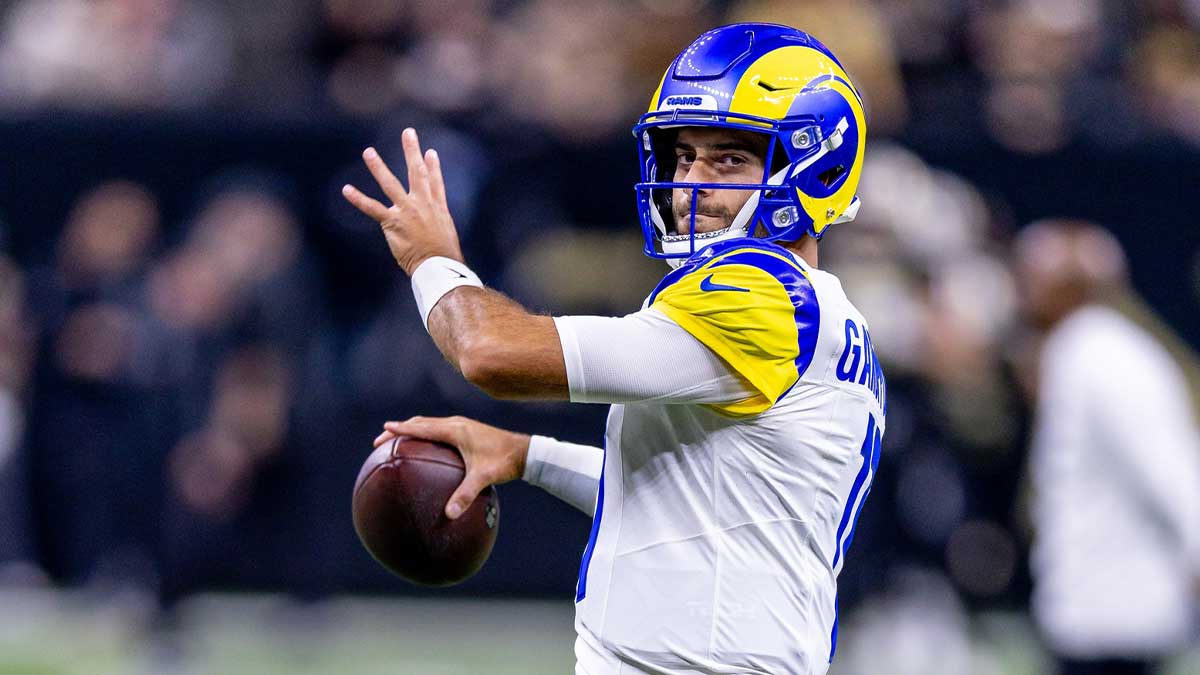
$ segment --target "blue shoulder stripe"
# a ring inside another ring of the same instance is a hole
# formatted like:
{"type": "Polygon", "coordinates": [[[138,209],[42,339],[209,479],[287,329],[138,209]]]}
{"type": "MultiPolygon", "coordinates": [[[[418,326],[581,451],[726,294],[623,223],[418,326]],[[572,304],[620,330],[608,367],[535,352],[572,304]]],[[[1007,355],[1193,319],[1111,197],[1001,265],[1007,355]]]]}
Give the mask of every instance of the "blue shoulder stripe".
{"type": "Polygon", "coordinates": [[[667,274],[654,289],[649,298],[648,304],[652,304],[660,293],[692,272],[703,267],[712,261],[712,259],[732,250],[753,249],[768,251],[787,257],[791,256],[786,250],[775,244],[750,237],[742,237],[714,243],[701,249],[685,261],[683,265],[667,274]]]}

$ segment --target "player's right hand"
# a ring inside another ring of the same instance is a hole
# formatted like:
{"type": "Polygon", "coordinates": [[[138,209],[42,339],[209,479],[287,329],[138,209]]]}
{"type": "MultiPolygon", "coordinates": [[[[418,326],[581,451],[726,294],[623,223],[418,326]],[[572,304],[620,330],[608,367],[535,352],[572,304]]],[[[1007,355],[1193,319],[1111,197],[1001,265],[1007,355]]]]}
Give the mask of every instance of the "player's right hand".
{"type": "Polygon", "coordinates": [[[413,437],[445,443],[456,447],[463,456],[466,469],[465,477],[445,507],[447,518],[455,519],[465,511],[479,494],[490,485],[504,483],[523,477],[530,440],[530,435],[511,432],[460,416],[446,418],[414,417],[404,421],[389,421],[384,424],[384,430],[374,441],[375,448],[399,436],[413,437]]]}

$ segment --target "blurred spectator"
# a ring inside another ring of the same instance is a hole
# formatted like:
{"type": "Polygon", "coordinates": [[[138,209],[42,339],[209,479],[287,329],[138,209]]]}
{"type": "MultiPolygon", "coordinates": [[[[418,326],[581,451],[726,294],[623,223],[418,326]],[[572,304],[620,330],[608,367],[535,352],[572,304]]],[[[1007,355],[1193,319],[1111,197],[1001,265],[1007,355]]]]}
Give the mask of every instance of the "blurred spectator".
{"type": "Polygon", "coordinates": [[[148,363],[140,358],[150,346],[148,329],[141,307],[141,279],[161,232],[158,202],[145,186],[129,181],[118,180],[101,184],[84,194],[73,206],[57,246],[52,268],[40,271],[34,295],[45,325],[55,335],[54,356],[60,370],[71,377],[98,382],[137,381],[145,384],[150,375],[146,370],[148,363]]]}
{"type": "Polygon", "coordinates": [[[889,136],[901,130],[907,121],[907,102],[890,34],[884,17],[875,3],[864,0],[812,0],[800,3],[787,0],[743,0],[734,4],[726,18],[728,23],[751,21],[781,23],[800,27],[820,40],[836,54],[862,94],[867,107],[867,124],[873,137],[889,136]]]}
{"type": "Polygon", "coordinates": [[[280,451],[286,429],[291,393],[291,377],[281,355],[268,348],[247,348],[234,353],[226,360],[218,376],[208,421],[203,430],[185,437],[173,451],[169,460],[172,489],[186,508],[200,515],[218,520],[227,520],[244,507],[254,471],[262,463],[271,459],[280,451]]]}
{"type": "Polygon", "coordinates": [[[1128,283],[1125,257],[1116,239],[1088,221],[1038,221],[1022,231],[1014,247],[1024,309],[1034,328],[1044,333],[1037,379],[1037,415],[1033,438],[1032,469],[1034,485],[1033,614],[1066,675],[1147,674],[1188,643],[1193,631],[1195,582],[1200,572],[1200,434],[1182,370],[1156,339],[1104,304],[1128,283]]]}
{"type": "Polygon", "coordinates": [[[379,38],[393,34],[399,30],[406,18],[406,12],[410,10],[409,3],[390,0],[322,0],[322,9],[330,27],[342,33],[360,38],[379,38]]]}
{"type": "Polygon", "coordinates": [[[413,40],[407,54],[399,65],[398,75],[409,98],[434,111],[465,111],[481,109],[490,97],[487,90],[489,69],[493,67],[491,52],[494,47],[494,0],[447,0],[439,3],[417,3],[414,7],[413,40]]]}
{"type": "Polygon", "coordinates": [[[1080,81],[1088,76],[1103,44],[1102,22],[1103,8],[1100,0],[1022,0],[1018,2],[982,6],[972,17],[970,30],[975,64],[988,79],[984,115],[988,129],[995,141],[1018,152],[1036,154],[1058,151],[1073,139],[1079,121],[1072,117],[1082,111],[1069,104],[1080,81]]]}
{"type": "Polygon", "coordinates": [[[147,305],[161,333],[161,381],[173,394],[186,432],[199,427],[212,418],[211,401],[222,401],[222,394],[239,391],[222,385],[223,369],[251,357],[233,358],[237,350],[254,347],[272,366],[281,373],[267,380],[287,382],[295,363],[304,358],[310,336],[310,327],[321,322],[320,314],[311,310],[317,281],[304,257],[298,222],[286,198],[288,187],[271,175],[236,170],[216,179],[214,193],[204,201],[185,240],[153,269],[147,282],[147,305]]]}
{"type": "Polygon", "coordinates": [[[186,350],[203,349],[206,341],[215,345],[252,340],[281,342],[290,357],[296,357],[306,340],[304,328],[310,318],[304,314],[316,282],[303,255],[302,238],[296,216],[288,202],[290,186],[274,175],[249,171],[231,171],[214,180],[214,193],[204,201],[184,242],[155,267],[149,278],[148,302],[156,318],[183,343],[174,358],[186,360],[186,350]]]}
{"type": "Polygon", "coordinates": [[[28,484],[27,462],[22,451],[26,421],[26,387],[33,355],[30,331],[26,323],[29,317],[24,305],[24,278],[19,268],[7,257],[0,257],[0,583],[4,583],[9,566],[19,563],[27,565],[34,562],[35,554],[28,484]]]}
{"type": "Polygon", "coordinates": [[[1144,112],[1154,121],[1200,146],[1200,34],[1197,30],[1198,21],[1189,26],[1181,22],[1164,22],[1152,27],[1139,37],[1127,60],[1127,75],[1130,86],[1144,112]]]}
{"type": "Polygon", "coordinates": [[[632,46],[650,12],[635,5],[597,3],[580,0],[531,0],[508,15],[499,25],[496,52],[488,62],[493,69],[491,77],[501,106],[509,116],[544,127],[562,141],[582,146],[631,126],[636,117],[643,112],[654,84],[637,79],[632,64],[632,46]]]}
{"type": "Polygon", "coordinates": [[[160,223],[157,200],[144,186],[128,181],[113,181],[99,186],[88,193],[75,205],[60,243],[57,261],[57,272],[65,288],[72,289],[120,284],[139,273],[158,236],[160,223]]]}
{"type": "Polygon", "coordinates": [[[163,427],[150,422],[164,411],[154,395],[156,334],[142,304],[141,279],[159,235],[160,219],[157,201],[143,185],[127,181],[111,181],[85,192],[74,204],[54,250],[56,255],[47,267],[33,270],[30,283],[30,308],[42,330],[28,436],[36,451],[28,456],[39,546],[49,573],[71,582],[100,581],[141,584],[152,583],[156,542],[154,514],[159,484],[148,478],[159,475],[163,427]]]}
{"type": "Polygon", "coordinates": [[[185,0],[26,0],[7,13],[7,22],[0,31],[0,101],[21,105],[54,104],[72,106],[175,108],[204,104],[225,83],[231,50],[225,20],[211,4],[185,0]]]}
{"type": "Polygon", "coordinates": [[[954,58],[957,38],[956,33],[964,11],[963,3],[943,0],[878,0],[873,3],[881,15],[883,22],[890,30],[897,60],[902,64],[931,65],[948,62],[954,58]]]}
{"type": "Polygon", "coordinates": [[[620,234],[589,232],[578,227],[545,228],[536,240],[511,257],[505,277],[505,285],[536,307],[553,307],[564,313],[612,315],[619,316],[637,310],[663,275],[665,267],[660,261],[634,254],[645,244],[641,233],[633,227],[620,234]]]}
{"type": "Polygon", "coordinates": [[[227,61],[225,85],[213,92],[208,102],[218,109],[242,109],[282,116],[308,116],[314,110],[327,74],[313,54],[321,49],[322,0],[277,0],[262,3],[237,0],[204,0],[204,5],[220,23],[222,34],[211,46],[223,53],[214,56],[227,61]]]}
{"type": "MultiPolygon", "coordinates": [[[[164,573],[162,595],[169,602],[195,587],[253,578],[264,570],[263,561],[279,554],[285,540],[294,541],[308,524],[294,515],[303,483],[297,477],[314,470],[300,461],[291,432],[300,371],[315,337],[324,329],[320,280],[306,254],[289,183],[274,174],[237,169],[214,179],[183,241],[150,273],[146,298],[155,321],[162,331],[162,387],[170,394],[176,432],[162,447],[166,492],[157,534],[161,542],[164,573]]],[[[287,566],[280,566],[275,573],[285,575],[287,566]]]]}

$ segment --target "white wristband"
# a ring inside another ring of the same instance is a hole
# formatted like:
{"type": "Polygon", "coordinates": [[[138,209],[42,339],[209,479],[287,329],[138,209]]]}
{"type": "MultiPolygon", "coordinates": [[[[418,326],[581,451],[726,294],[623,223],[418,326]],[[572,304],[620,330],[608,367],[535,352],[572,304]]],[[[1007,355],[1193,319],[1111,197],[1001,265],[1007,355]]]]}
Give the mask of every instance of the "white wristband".
{"type": "Polygon", "coordinates": [[[423,324],[428,331],[428,317],[433,308],[444,295],[455,288],[462,286],[471,286],[483,288],[483,284],[475,273],[463,263],[446,257],[435,256],[427,259],[421,263],[413,273],[411,278],[414,295],[423,324]]]}

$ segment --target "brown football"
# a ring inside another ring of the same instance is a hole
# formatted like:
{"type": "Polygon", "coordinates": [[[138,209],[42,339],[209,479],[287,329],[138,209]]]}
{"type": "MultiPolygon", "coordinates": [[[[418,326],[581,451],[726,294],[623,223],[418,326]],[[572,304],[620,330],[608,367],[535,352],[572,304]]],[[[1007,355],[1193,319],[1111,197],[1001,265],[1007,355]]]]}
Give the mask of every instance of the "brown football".
{"type": "Polygon", "coordinates": [[[458,519],[451,520],[444,514],[445,505],[466,474],[461,454],[452,446],[419,439],[401,437],[381,445],[367,458],[356,480],[352,502],[353,524],[361,541],[374,558],[390,571],[413,583],[438,587],[460,583],[475,574],[489,557],[496,539],[499,521],[499,499],[494,487],[487,488],[458,519]]]}

